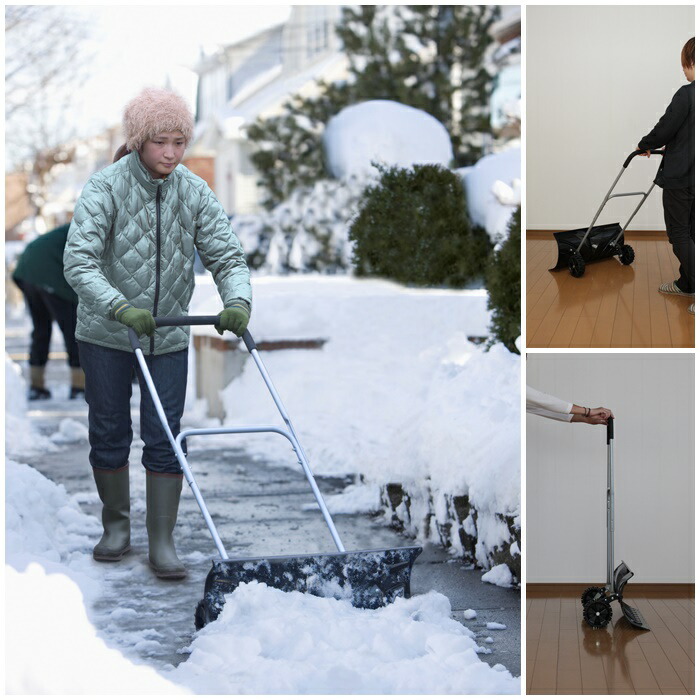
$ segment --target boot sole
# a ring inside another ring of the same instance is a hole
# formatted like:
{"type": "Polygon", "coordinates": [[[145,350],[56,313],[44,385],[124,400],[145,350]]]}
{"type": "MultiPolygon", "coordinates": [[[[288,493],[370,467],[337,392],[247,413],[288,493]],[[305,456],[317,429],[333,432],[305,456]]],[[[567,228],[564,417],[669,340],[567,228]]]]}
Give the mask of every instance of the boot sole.
{"type": "Polygon", "coordinates": [[[157,578],[167,580],[180,580],[186,578],[187,574],[186,570],[178,571],[165,571],[157,569],[150,561],[149,565],[151,569],[155,574],[157,578]]]}
{"type": "Polygon", "coordinates": [[[124,555],[125,555],[132,550],[129,544],[127,547],[120,552],[112,554],[98,554],[93,551],[93,559],[97,561],[104,562],[117,562],[123,559],[124,555]]]}

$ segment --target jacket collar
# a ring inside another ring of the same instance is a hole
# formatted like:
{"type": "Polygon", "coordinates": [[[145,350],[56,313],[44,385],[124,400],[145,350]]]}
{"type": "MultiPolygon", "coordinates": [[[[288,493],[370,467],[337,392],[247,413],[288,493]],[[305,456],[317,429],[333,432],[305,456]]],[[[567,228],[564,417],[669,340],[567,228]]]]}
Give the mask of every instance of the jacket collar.
{"type": "Polygon", "coordinates": [[[164,178],[153,178],[149,172],[143,164],[139,155],[138,151],[133,151],[127,156],[129,163],[129,167],[132,173],[147,192],[152,193],[155,197],[158,186],[161,186],[161,191],[164,193],[173,181],[173,174],[176,170],[172,173],[164,178]]]}

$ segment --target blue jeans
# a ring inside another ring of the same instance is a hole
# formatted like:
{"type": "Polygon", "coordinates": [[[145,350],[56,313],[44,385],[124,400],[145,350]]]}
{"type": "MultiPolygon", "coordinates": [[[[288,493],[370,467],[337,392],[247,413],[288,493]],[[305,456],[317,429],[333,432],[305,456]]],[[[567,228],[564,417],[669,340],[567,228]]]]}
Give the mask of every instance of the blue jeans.
{"type": "MultiPolygon", "coordinates": [[[[136,370],[141,390],[140,415],[141,438],[144,443],[142,463],[147,470],[158,473],[182,474],[173,449],[162,426],[141,371],[135,353],[113,349],[78,340],[80,361],[85,374],[85,396],[89,409],[88,417],[90,450],[89,461],[94,469],[117,470],[127,465],[133,436],[130,406],[132,391],[132,372],[136,370]]],[[[184,407],[187,381],[188,353],[187,349],[161,355],[146,355],[145,359],[173,435],[177,436],[184,407]]],[[[183,440],[183,450],[186,454],[186,446],[183,440]]]]}

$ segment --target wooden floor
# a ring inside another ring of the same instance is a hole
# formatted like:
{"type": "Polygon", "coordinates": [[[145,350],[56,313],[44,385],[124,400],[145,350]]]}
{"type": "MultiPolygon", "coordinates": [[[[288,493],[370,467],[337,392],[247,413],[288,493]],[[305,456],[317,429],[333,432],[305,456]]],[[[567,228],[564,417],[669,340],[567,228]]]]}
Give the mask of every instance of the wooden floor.
{"type": "Polygon", "coordinates": [[[556,263],[557,247],[553,238],[526,240],[526,312],[527,344],[528,348],[549,347],[662,347],[683,348],[694,347],[694,316],[686,312],[693,298],[665,295],[658,292],[659,283],[676,279],[678,270],[677,261],[667,240],[633,239],[626,240],[635,248],[636,259],[630,266],[623,266],[616,257],[587,265],[583,278],[572,278],[567,269],[548,271],[556,263]]]}
{"type": "Polygon", "coordinates": [[[629,625],[622,616],[619,604],[615,602],[613,621],[604,629],[593,629],[583,622],[580,598],[569,593],[532,597],[528,592],[526,630],[526,693],[531,694],[694,694],[694,600],[690,598],[639,597],[625,596],[625,602],[640,609],[652,631],[638,630],[629,625]]]}

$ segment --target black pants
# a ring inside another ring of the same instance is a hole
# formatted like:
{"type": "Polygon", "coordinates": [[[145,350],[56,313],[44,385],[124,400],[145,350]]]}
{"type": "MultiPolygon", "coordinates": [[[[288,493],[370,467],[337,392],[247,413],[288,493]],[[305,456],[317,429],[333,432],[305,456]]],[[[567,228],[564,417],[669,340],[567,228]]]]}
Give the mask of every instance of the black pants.
{"type": "Polygon", "coordinates": [[[45,366],[48,360],[53,321],[56,321],[63,335],[68,358],[69,366],[75,368],[79,367],[78,348],[75,337],[75,331],[77,320],[77,305],[48,292],[37,286],[25,281],[13,278],[13,280],[21,290],[32,318],[33,328],[31,337],[29,366],[45,366]]]}
{"type": "MultiPolygon", "coordinates": [[[[140,436],[143,441],[142,464],[149,471],[165,474],[182,474],[181,469],[166,433],[162,426],[134,353],[105,347],[90,343],[79,341],[81,361],[85,376],[85,396],[89,409],[88,417],[90,450],[89,459],[92,468],[117,471],[128,463],[133,435],[130,402],[132,391],[132,370],[136,368],[141,390],[140,413],[140,436]]],[[[185,402],[188,362],[188,349],[159,355],[147,355],[145,358],[172,433],[178,435],[185,402]]],[[[183,440],[183,453],[188,449],[183,440]]]]}
{"type": "Polygon", "coordinates": [[[668,237],[674,252],[680,263],[680,277],[675,283],[681,291],[688,293],[694,293],[694,259],[695,255],[694,246],[694,186],[688,188],[663,190],[663,198],[664,218],[668,237]]]}

